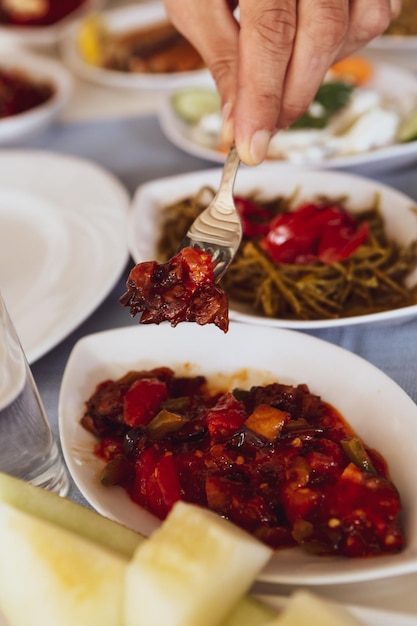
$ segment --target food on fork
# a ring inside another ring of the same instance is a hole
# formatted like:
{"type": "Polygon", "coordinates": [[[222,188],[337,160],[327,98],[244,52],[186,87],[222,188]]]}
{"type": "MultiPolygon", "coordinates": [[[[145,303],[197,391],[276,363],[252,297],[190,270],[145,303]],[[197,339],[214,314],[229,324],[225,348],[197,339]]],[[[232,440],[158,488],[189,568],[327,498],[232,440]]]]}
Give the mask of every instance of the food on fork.
{"type": "Polygon", "coordinates": [[[402,504],[397,489],[391,481],[384,459],[361,440],[334,407],[310,392],[306,385],[293,386],[276,383],[229,391],[210,384],[203,375],[182,376],[165,366],[150,370],[130,371],[118,380],[103,380],[87,400],[81,424],[99,439],[95,449],[98,458],[106,460],[101,480],[105,486],[121,485],[133,501],[163,520],[178,500],[184,500],[210,509],[251,533],[275,549],[298,546],[307,551],[325,555],[339,555],[351,558],[393,554],[402,550],[404,539],[401,521],[402,504]]]}
{"type": "Polygon", "coordinates": [[[184,248],[165,263],[161,264],[156,261],[138,263],[131,271],[126,282],[127,290],[120,300],[122,306],[129,307],[132,317],[141,312],[140,323],[160,323],[167,320],[173,326],[185,321],[196,322],[201,325],[213,323],[226,333],[228,329],[228,298],[220,287],[215,284],[211,254],[195,248],[184,248]]]}

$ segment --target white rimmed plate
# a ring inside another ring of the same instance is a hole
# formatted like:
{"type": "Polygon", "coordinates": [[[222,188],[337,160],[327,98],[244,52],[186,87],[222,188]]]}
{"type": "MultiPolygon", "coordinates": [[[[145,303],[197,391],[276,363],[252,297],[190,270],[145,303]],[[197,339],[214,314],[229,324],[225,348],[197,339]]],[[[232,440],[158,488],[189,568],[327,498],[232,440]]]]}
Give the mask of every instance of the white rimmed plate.
{"type": "Polygon", "coordinates": [[[368,45],[369,48],[391,51],[403,51],[412,54],[417,52],[417,36],[382,35],[372,41],[368,45]]]}
{"type": "MultiPolygon", "coordinates": [[[[132,89],[165,89],[192,84],[201,77],[207,74],[207,70],[199,70],[187,72],[152,74],[146,74],[132,73],[110,70],[94,66],[85,61],[79,51],[77,43],[77,36],[80,26],[79,19],[67,28],[60,42],[61,57],[76,75],[91,82],[101,85],[112,87],[132,89]]],[[[167,14],[162,2],[150,2],[142,5],[133,5],[109,10],[102,13],[103,20],[111,31],[122,33],[159,23],[166,19],[167,14]]]]}
{"type": "MultiPolygon", "coordinates": [[[[344,156],[335,156],[315,162],[307,161],[301,163],[303,168],[319,167],[328,169],[333,168],[360,168],[361,173],[403,166],[417,159],[417,141],[407,143],[390,145],[370,151],[344,156]]],[[[219,163],[224,162],[225,152],[198,142],[189,125],[179,118],[172,105],[171,99],[174,92],[163,95],[160,99],[158,110],[159,121],[162,129],[167,138],[176,146],[186,152],[200,158],[219,163]]],[[[374,74],[367,87],[373,89],[387,98],[395,97],[398,102],[410,100],[417,101],[417,76],[410,71],[399,66],[390,63],[374,62],[374,74]]],[[[206,79],[196,86],[210,87],[210,80],[206,79]]],[[[270,160],[276,165],[286,164],[284,160],[270,160]]]]}
{"type": "Polygon", "coordinates": [[[52,86],[54,93],[46,102],[22,113],[8,117],[0,118],[0,145],[8,145],[34,135],[42,131],[54,121],[68,103],[72,93],[73,85],[73,80],[71,75],[61,63],[37,54],[16,50],[11,54],[1,54],[0,67],[7,71],[14,70],[23,72],[29,80],[46,82],[52,86]]]}
{"type": "Polygon", "coordinates": [[[106,0],[85,0],[83,5],[58,22],[47,26],[19,26],[4,24],[0,24],[0,39],[6,43],[15,43],[20,45],[33,47],[41,49],[48,49],[56,45],[62,34],[63,29],[74,20],[89,11],[101,8],[106,0]]]}
{"type": "Polygon", "coordinates": [[[129,195],[120,182],[105,170],[92,163],[78,158],[40,151],[9,150],[0,152],[0,288],[29,361],[33,362],[57,344],[89,316],[103,300],[117,281],[127,262],[126,224],[129,195]]]}
{"type": "Polygon", "coordinates": [[[278,380],[285,384],[306,383],[310,390],[335,406],[370,447],[380,451],[387,461],[392,479],[399,489],[405,511],[406,548],[400,554],[364,559],[313,556],[295,548],[276,552],[260,576],[260,580],[290,584],[331,584],[374,579],[417,571],[417,470],[413,460],[417,453],[417,407],[399,386],[367,361],[339,347],[304,334],[282,329],[269,329],[232,322],[226,335],[213,326],[200,327],[195,324],[181,324],[174,328],[167,324],[134,326],[87,336],[76,344],[67,363],[59,395],[59,428],[65,459],[75,483],[92,506],[104,515],[114,519],[148,536],[160,523],[155,517],[131,501],[122,488],[104,488],[98,480],[102,462],[93,455],[96,438],[81,427],[79,422],[85,407],[85,402],[104,379],[120,377],[130,369],[144,369],[167,365],[179,373],[207,375],[208,380],[227,380],[231,386],[247,386],[278,380]]]}
{"type": "Polygon", "coordinates": [[[364,55],[372,61],[381,62],[394,63],[400,67],[416,72],[417,68],[417,36],[382,35],[371,41],[363,51],[364,55]]]}
{"type": "MultiPolygon", "coordinates": [[[[333,197],[347,196],[347,206],[353,212],[370,206],[378,194],[380,208],[385,220],[387,231],[393,239],[404,245],[417,238],[417,216],[414,201],[400,192],[372,180],[347,173],[305,170],[285,166],[278,177],[275,167],[266,165],[255,169],[241,167],[237,175],[235,193],[243,196],[258,189],[263,198],[272,198],[281,195],[290,196],[298,189],[297,201],[312,200],[318,195],[327,195],[333,197]]],[[[205,184],[216,188],[220,182],[221,170],[216,168],[157,180],[144,184],[137,189],[132,202],[129,220],[129,247],[135,262],[139,262],[157,259],[157,242],[161,232],[162,212],[165,206],[188,195],[195,195],[205,184]]],[[[297,329],[313,329],[381,321],[385,321],[417,315],[417,305],[362,316],[317,320],[288,320],[281,318],[268,318],[250,310],[247,306],[231,300],[230,305],[230,319],[269,326],[280,326],[297,329]]],[[[417,281],[417,268],[409,277],[409,286],[414,285],[417,281]]]]}

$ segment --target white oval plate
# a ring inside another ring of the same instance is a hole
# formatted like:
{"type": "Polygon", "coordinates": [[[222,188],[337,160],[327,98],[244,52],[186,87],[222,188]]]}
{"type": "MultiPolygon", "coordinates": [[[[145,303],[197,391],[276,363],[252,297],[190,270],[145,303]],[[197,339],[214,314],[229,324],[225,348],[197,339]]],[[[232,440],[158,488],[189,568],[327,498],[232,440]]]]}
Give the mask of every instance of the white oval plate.
{"type": "Polygon", "coordinates": [[[33,362],[56,345],[90,315],[103,300],[117,281],[127,262],[126,224],[129,194],[118,180],[97,165],[78,158],[42,151],[9,150],[0,152],[0,286],[5,301],[29,361],[33,362]]]}
{"type": "MultiPolygon", "coordinates": [[[[345,156],[334,157],[314,163],[308,162],[302,163],[303,168],[360,168],[360,172],[373,171],[395,167],[403,166],[417,158],[417,141],[407,143],[391,145],[360,154],[345,156]]],[[[171,103],[172,93],[164,94],[160,99],[158,110],[159,121],[162,129],[167,138],[175,145],[184,151],[200,158],[219,163],[223,163],[225,159],[225,153],[197,142],[190,132],[190,127],[181,119],[177,115],[171,103]]],[[[395,96],[399,99],[417,98],[417,76],[410,71],[393,64],[374,62],[374,75],[368,86],[387,97],[395,96]]],[[[286,161],[270,159],[270,163],[279,166],[285,165],[286,161]]],[[[198,85],[207,87],[213,81],[203,80],[198,85]]]]}
{"type": "Polygon", "coordinates": [[[1,56],[0,67],[6,70],[20,70],[30,79],[44,81],[50,84],[54,90],[52,97],[43,104],[22,113],[0,119],[0,145],[9,145],[15,142],[32,136],[40,132],[50,125],[58,116],[67,104],[71,96],[73,88],[73,80],[71,75],[61,63],[55,61],[36,54],[17,50],[10,54],[1,56]]]}
{"type": "MultiPolygon", "coordinates": [[[[298,189],[297,201],[311,200],[318,195],[336,196],[345,195],[349,198],[347,205],[353,213],[370,205],[378,193],[381,210],[386,222],[386,229],[393,239],[404,245],[417,238],[417,217],[414,201],[400,192],[374,181],[351,174],[323,170],[315,171],[305,171],[284,165],[279,177],[274,166],[267,165],[256,168],[247,168],[241,167],[237,175],[235,190],[236,195],[246,195],[257,189],[266,198],[271,198],[281,195],[290,196],[298,189]]],[[[157,243],[160,233],[162,218],[162,211],[165,206],[188,195],[195,195],[205,184],[216,188],[220,182],[221,170],[216,168],[157,180],[144,184],[137,189],[132,202],[129,220],[129,246],[132,256],[137,263],[158,258],[157,251],[157,243]]],[[[391,320],[417,315],[417,305],[362,316],[317,320],[288,320],[280,318],[269,318],[253,312],[245,305],[230,301],[230,318],[243,322],[299,329],[314,329],[391,320]]],[[[417,282],[417,268],[409,277],[410,286],[417,282]]]]}
{"type": "Polygon", "coordinates": [[[16,43],[16,44],[44,49],[50,48],[56,45],[62,34],[63,29],[74,20],[89,11],[98,9],[104,4],[105,0],[86,0],[83,6],[76,10],[60,21],[48,26],[17,26],[4,24],[0,24],[0,39],[6,43],[16,43]]]}
{"type": "MultiPolygon", "coordinates": [[[[100,85],[131,89],[164,89],[191,84],[208,73],[208,70],[159,74],[145,74],[122,72],[115,71],[93,66],[85,61],[80,54],[77,45],[77,35],[80,25],[80,19],[67,28],[60,42],[60,47],[62,58],[67,65],[79,77],[100,85]]],[[[167,15],[163,3],[158,1],[137,5],[128,6],[103,12],[102,16],[109,29],[116,32],[125,32],[155,24],[167,19],[167,15]]]]}
{"type": "Polygon", "coordinates": [[[92,454],[96,438],[79,425],[85,402],[103,380],[120,377],[130,369],[144,369],[166,365],[187,375],[202,374],[212,379],[229,380],[231,386],[249,386],[278,380],[285,384],[306,383],[312,392],[335,406],[370,447],[380,451],[387,461],[392,479],[399,489],[405,509],[406,548],[400,554],[363,559],[312,556],[296,548],[277,551],[260,576],[260,580],[292,584],[329,584],[372,579],[417,571],[417,469],[414,460],[417,455],[417,407],[401,388],[378,369],[359,357],[334,345],[301,333],[282,329],[269,329],[232,322],[228,333],[224,334],[217,327],[183,323],[173,329],[169,324],[133,326],[87,336],[78,342],[70,355],[63,377],[59,400],[59,428],[65,459],[75,483],[91,505],[101,513],[148,536],[161,522],[131,501],[122,488],[105,488],[98,479],[103,463],[92,454]]]}

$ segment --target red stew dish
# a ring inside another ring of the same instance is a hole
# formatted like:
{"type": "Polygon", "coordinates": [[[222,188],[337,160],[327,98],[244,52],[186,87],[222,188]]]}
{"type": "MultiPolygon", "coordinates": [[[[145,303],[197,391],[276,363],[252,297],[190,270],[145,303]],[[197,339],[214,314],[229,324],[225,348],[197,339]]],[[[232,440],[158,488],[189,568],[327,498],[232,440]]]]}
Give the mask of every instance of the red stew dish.
{"type": "Polygon", "coordinates": [[[160,323],[167,320],[174,326],[183,321],[196,322],[201,325],[213,323],[226,333],[229,325],[228,310],[228,298],[224,291],[215,284],[211,254],[195,248],[184,248],[164,264],[153,261],[139,263],[131,270],[127,282],[127,291],[120,299],[121,305],[129,307],[132,317],[141,312],[140,323],[160,323]]]}
{"type": "Polygon", "coordinates": [[[49,100],[54,94],[54,88],[46,81],[42,81],[31,78],[23,71],[16,69],[4,69],[0,67],[0,119],[23,113],[43,104],[49,100]]]}
{"type": "Polygon", "coordinates": [[[81,424],[98,438],[95,454],[106,461],[101,481],[106,486],[121,485],[132,500],[163,520],[175,502],[180,499],[207,507],[245,529],[275,549],[297,546],[320,555],[342,555],[348,557],[368,557],[399,552],[404,546],[404,537],[401,522],[402,507],[399,493],[390,479],[386,463],[378,452],[368,448],[334,407],[310,392],[306,385],[293,386],[273,383],[244,390],[237,388],[231,392],[211,389],[204,376],[179,376],[170,368],[163,367],[150,370],[129,372],[119,380],[104,380],[87,401],[81,424]]]}
{"type": "Polygon", "coordinates": [[[0,0],[0,23],[16,26],[49,26],[54,24],[66,17],[86,3],[86,0],[0,0]]]}

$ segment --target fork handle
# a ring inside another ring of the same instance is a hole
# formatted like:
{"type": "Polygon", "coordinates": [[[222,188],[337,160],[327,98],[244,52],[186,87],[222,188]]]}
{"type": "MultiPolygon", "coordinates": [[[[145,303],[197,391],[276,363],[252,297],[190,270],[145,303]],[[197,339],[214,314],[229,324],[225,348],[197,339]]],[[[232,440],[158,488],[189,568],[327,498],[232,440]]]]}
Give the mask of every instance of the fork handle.
{"type": "Polygon", "coordinates": [[[240,161],[236,148],[233,146],[230,150],[226,159],[223,170],[220,184],[214,200],[218,209],[225,214],[229,214],[234,212],[233,199],[233,189],[236,176],[240,161]]]}

